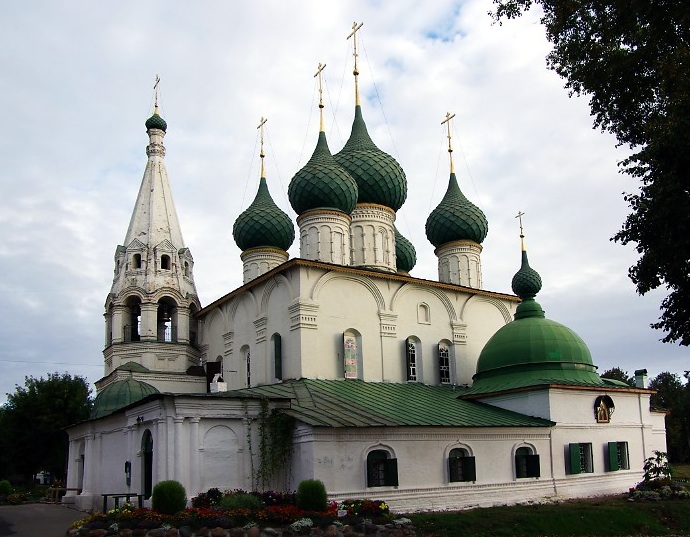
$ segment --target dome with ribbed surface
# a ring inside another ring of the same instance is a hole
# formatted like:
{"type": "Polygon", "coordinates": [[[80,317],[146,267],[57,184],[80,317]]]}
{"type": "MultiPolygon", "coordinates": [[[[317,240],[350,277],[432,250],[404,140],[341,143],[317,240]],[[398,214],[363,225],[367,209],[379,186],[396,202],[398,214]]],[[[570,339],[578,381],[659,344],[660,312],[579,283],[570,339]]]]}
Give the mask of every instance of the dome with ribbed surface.
{"type": "Polygon", "coordinates": [[[407,195],[407,182],[404,171],[399,164],[393,157],[382,151],[374,144],[369,135],[361,111],[361,106],[357,105],[350,138],[341,151],[334,156],[336,162],[350,173],[357,183],[358,189],[357,203],[373,203],[382,205],[397,211],[403,204],[407,195]]]}
{"type": "Polygon", "coordinates": [[[123,380],[118,380],[107,386],[99,393],[95,399],[91,415],[92,419],[103,417],[140,400],[143,399],[149,395],[159,393],[157,389],[149,384],[132,378],[128,378],[123,380]]]}
{"type": "Polygon", "coordinates": [[[294,175],[288,189],[288,194],[291,205],[298,215],[314,209],[330,209],[339,211],[349,215],[355,207],[357,200],[357,184],[350,174],[336,163],[328,147],[325,133],[321,130],[313,155],[304,167],[294,175]]]}
{"type": "Polygon", "coordinates": [[[534,298],[541,287],[541,277],[528,265],[526,251],[522,250],[522,266],[513,279],[513,290],[523,299],[517,308],[513,321],[499,329],[487,342],[479,356],[472,392],[490,392],[542,384],[555,384],[602,385],[603,381],[598,377],[588,346],[573,330],[559,323],[545,318],[544,311],[534,298]]]}
{"type": "Polygon", "coordinates": [[[398,229],[394,226],[396,261],[396,267],[398,271],[408,273],[412,270],[416,263],[416,251],[412,243],[400,233],[398,229]]]}
{"type": "Polygon", "coordinates": [[[295,237],[294,226],[289,216],[276,205],[271,196],[265,178],[261,177],[256,197],[252,203],[236,220],[233,227],[233,236],[239,248],[244,251],[255,247],[273,247],[286,250],[290,247],[295,237]]]}
{"type": "Polygon", "coordinates": [[[154,129],[159,129],[165,132],[167,129],[167,124],[165,120],[159,115],[157,109],[152,116],[146,120],[145,125],[147,130],[154,129]]]}
{"type": "Polygon", "coordinates": [[[482,210],[467,199],[459,188],[455,173],[451,173],[447,190],[442,200],[429,216],[426,222],[426,234],[429,241],[436,247],[452,242],[463,240],[472,241],[480,244],[485,238],[488,232],[488,222],[482,210]]]}

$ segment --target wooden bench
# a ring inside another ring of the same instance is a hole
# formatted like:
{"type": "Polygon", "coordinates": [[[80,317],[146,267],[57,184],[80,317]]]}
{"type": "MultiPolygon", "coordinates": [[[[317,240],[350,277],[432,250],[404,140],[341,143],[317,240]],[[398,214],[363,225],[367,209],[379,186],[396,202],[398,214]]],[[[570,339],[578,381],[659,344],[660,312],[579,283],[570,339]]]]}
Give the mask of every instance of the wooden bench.
{"type": "Polygon", "coordinates": [[[61,496],[61,492],[67,493],[69,491],[73,491],[77,493],[77,495],[82,493],[82,488],[54,487],[50,487],[47,492],[47,500],[55,503],[59,503],[61,496]]]}
{"type": "Polygon", "coordinates": [[[137,493],[112,493],[110,494],[102,494],[103,500],[103,512],[106,513],[107,511],[107,505],[109,497],[114,499],[114,507],[118,509],[120,500],[124,498],[126,502],[129,502],[131,498],[137,497],[137,504],[139,508],[143,507],[143,503],[144,495],[137,493]]]}

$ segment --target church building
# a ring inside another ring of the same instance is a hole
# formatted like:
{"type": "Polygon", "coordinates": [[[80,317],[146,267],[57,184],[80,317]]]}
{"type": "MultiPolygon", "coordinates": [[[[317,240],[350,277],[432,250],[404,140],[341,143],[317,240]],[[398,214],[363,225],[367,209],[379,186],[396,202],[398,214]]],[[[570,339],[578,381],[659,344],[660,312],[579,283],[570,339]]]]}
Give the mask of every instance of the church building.
{"type": "Polygon", "coordinates": [[[63,499],[83,509],[102,509],[103,494],[130,493],[149,498],[156,482],[173,479],[183,483],[189,498],[209,489],[292,490],[304,479],[323,480],[330,499],[367,498],[385,500],[395,512],[448,509],[623,492],[641,479],[643,462],[655,450],[666,451],[664,414],[651,409],[645,370],[636,372],[636,387],[600,377],[586,343],[572,330],[546,317],[536,298],[543,282],[529,264],[523,238],[521,260],[515,255],[514,296],[482,288],[481,251],[488,229],[487,216],[462,193],[454,169],[448,116],[450,171],[446,194],[426,220],[426,234],[438,258],[438,280],[419,279],[410,274],[416,262],[415,248],[395,227],[396,214],[407,196],[407,179],[398,161],[378,148],[368,133],[358,91],[355,43],[355,105],[351,136],[336,154],[331,153],[324,129],[322,100],[320,129],[312,157],[291,179],[287,196],[297,215],[295,224],[272,200],[265,171],[262,129],[260,177],[255,199],[234,221],[233,236],[241,251],[244,284],[204,307],[197,298],[192,255],[183,238],[164,161],[167,124],[156,107],[146,123],[148,160],[124,242],[115,249],[113,285],[105,301],[104,375],[98,382],[92,419],[70,426],[68,487],[74,489],[63,499]],[[289,259],[287,251],[297,237],[300,257],[289,259]]]}

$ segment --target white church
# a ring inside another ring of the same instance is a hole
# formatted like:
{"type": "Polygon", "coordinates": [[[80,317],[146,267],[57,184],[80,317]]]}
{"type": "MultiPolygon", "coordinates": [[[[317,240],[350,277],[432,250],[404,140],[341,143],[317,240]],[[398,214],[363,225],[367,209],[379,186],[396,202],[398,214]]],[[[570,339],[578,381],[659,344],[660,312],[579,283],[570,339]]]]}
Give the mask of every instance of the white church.
{"type": "Polygon", "coordinates": [[[295,225],[271,199],[262,163],[256,199],[234,222],[233,237],[241,250],[244,284],[205,306],[200,305],[194,281],[194,259],[183,238],[164,161],[167,124],[156,108],[145,124],[149,140],[145,170],[125,240],[115,251],[114,279],[105,303],[104,376],[99,380],[92,418],[69,428],[69,493],[63,500],[84,509],[102,510],[104,494],[138,494],[147,500],[155,483],[173,478],[183,484],[189,498],[209,489],[294,490],[303,479],[323,480],[331,500],[370,498],[384,500],[397,512],[450,509],[623,492],[641,479],[643,462],[655,450],[666,451],[664,414],[651,410],[645,370],[636,371],[636,388],[600,377],[585,342],[570,329],[547,318],[535,298],[543,282],[529,265],[523,241],[521,262],[515,255],[514,295],[489,291],[482,287],[481,250],[489,228],[485,214],[463,195],[454,172],[449,130],[450,177],[446,194],[426,220],[426,234],[438,258],[437,282],[410,276],[416,260],[415,248],[395,227],[396,214],[407,197],[406,173],[394,158],[379,149],[369,136],[359,98],[355,65],[355,109],[350,139],[332,155],[322,123],[312,158],[291,180],[287,195],[297,215],[299,258],[289,259],[287,251],[295,239],[295,225]]]}

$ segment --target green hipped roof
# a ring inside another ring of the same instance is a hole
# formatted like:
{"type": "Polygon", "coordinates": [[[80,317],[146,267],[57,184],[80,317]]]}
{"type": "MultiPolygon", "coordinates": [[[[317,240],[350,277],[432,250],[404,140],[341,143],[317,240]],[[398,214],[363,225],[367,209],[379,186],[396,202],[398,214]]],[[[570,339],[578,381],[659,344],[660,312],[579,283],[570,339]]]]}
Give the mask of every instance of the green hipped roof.
{"type": "Polygon", "coordinates": [[[299,215],[313,209],[333,209],[348,214],[352,213],[357,201],[357,184],[351,175],[339,165],[335,161],[329,149],[325,134],[322,130],[319,134],[317,145],[311,158],[304,167],[295,174],[290,183],[288,190],[289,200],[295,212],[299,215]]]}
{"type": "Polygon", "coordinates": [[[488,232],[488,222],[482,210],[467,199],[459,188],[455,173],[451,173],[447,190],[442,200],[429,216],[426,222],[426,234],[429,241],[436,247],[455,241],[468,240],[480,244],[485,238],[488,232]]]}
{"type": "Polygon", "coordinates": [[[137,380],[132,378],[122,380],[118,380],[107,386],[97,395],[92,409],[91,418],[94,419],[108,415],[122,408],[142,399],[151,394],[160,393],[157,389],[149,384],[137,380]]]}
{"type": "Polygon", "coordinates": [[[396,211],[403,205],[407,195],[407,182],[404,171],[399,164],[393,157],[382,151],[374,144],[369,135],[362,115],[361,106],[357,104],[350,138],[341,151],[334,156],[336,162],[350,173],[357,183],[358,189],[358,203],[374,203],[386,206],[396,211]]]}
{"type": "Polygon", "coordinates": [[[255,198],[251,205],[238,217],[233,226],[233,236],[239,248],[244,251],[255,247],[272,247],[287,250],[293,242],[295,236],[294,227],[290,217],[275,204],[269,192],[266,179],[261,176],[258,190],[255,198]]]}
{"type": "Polygon", "coordinates": [[[416,251],[412,243],[400,233],[396,226],[394,227],[396,261],[396,267],[398,271],[409,273],[416,264],[416,251]]]}
{"type": "Polygon", "coordinates": [[[589,349],[583,340],[571,329],[557,322],[547,319],[541,306],[533,299],[541,288],[541,276],[529,266],[527,254],[523,246],[521,267],[512,280],[513,291],[523,300],[518,306],[513,321],[499,329],[488,341],[481,352],[477,364],[477,368],[470,394],[487,393],[547,384],[557,384],[595,386],[605,385],[596,372],[589,349]]]}
{"type": "Polygon", "coordinates": [[[159,129],[165,132],[167,129],[167,124],[165,120],[160,116],[156,110],[152,116],[146,120],[145,125],[147,130],[154,129],[159,129]]]}
{"type": "Polygon", "coordinates": [[[289,407],[280,411],[312,426],[338,427],[423,426],[466,427],[547,427],[554,424],[550,421],[521,414],[473,401],[464,401],[458,398],[463,390],[447,386],[431,386],[414,383],[407,384],[367,382],[360,380],[324,380],[303,379],[229,392],[221,396],[240,397],[245,396],[290,399],[289,407]]]}

